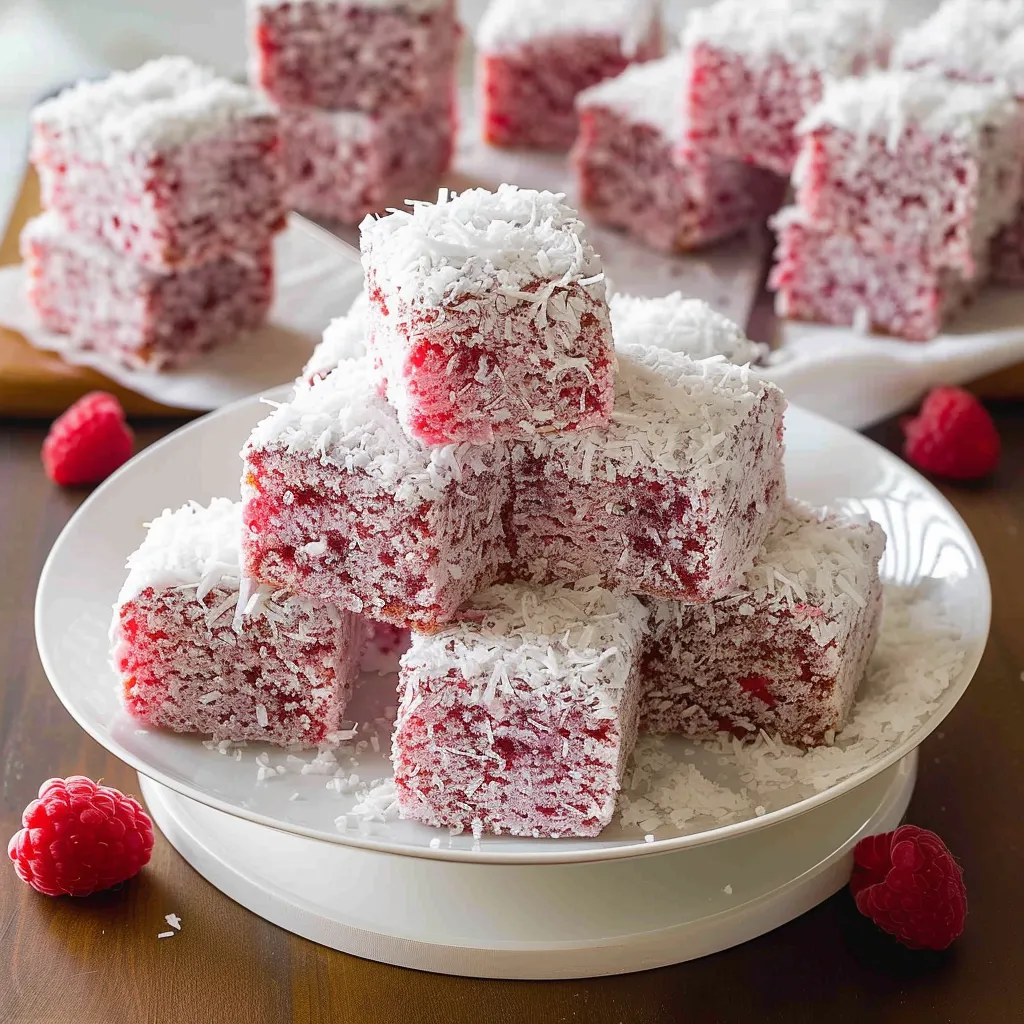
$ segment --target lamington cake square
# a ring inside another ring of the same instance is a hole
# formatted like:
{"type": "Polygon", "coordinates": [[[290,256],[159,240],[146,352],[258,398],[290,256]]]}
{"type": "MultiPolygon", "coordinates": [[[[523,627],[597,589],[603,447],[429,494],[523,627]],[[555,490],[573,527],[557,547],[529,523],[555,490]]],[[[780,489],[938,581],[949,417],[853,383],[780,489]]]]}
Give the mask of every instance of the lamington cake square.
{"type": "Polygon", "coordinates": [[[703,608],[669,601],[652,604],[652,639],[644,660],[643,726],[655,732],[674,732],[705,738],[723,729],[742,736],[762,730],[800,747],[829,744],[844,725],[876,642],[882,604],[882,590],[878,570],[886,539],[879,524],[821,511],[790,501],[770,533],[754,567],[745,574],[737,591],[703,608]]]}
{"type": "Polygon", "coordinates": [[[663,52],[660,13],[656,0],[560,0],[554,4],[545,0],[492,0],[477,30],[478,75],[484,139],[492,145],[567,151],[577,136],[577,114],[573,103],[580,92],[623,71],[629,64],[657,58],[663,52]]]}
{"type": "Polygon", "coordinates": [[[36,107],[32,116],[32,159],[40,175],[44,207],[57,213],[73,231],[102,242],[110,249],[151,269],[164,270],[191,267],[240,252],[258,252],[285,223],[284,184],[277,119],[269,105],[249,90],[225,80],[181,57],[164,57],[128,73],[117,72],[100,82],[82,82],[36,107]]]}
{"type": "Polygon", "coordinates": [[[157,370],[181,366],[199,353],[237,338],[239,333],[263,324],[273,298],[273,246],[269,238],[257,252],[236,252],[195,267],[159,272],[127,259],[90,238],[71,233],[56,214],[48,212],[28,222],[21,235],[21,248],[26,272],[28,301],[45,329],[67,336],[75,350],[100,352],[131,368],[157,370]]]}
{"type": "Polygon", "coordinates": [[[950,268],[969,280],[979,271],[978,254],[987,267],[987,249],[994,234],[1015,216],[1020,200],[1024,157],[1019,107],[1005,86],[958,83],[920,72],[888,71],[829,84],[821,101],[801,124],[802,151],[794,177],[797,204],[811,222],[839,233],[855,234],[870,251],[899,255],[928,269],[950,268]]]}
{"type": "Polygon", "coordinates": [[[630,67],[620,75],[582,92],[577,100],[581,128],[572,156],[581,204],[591,222],[621,229],[655,250],[681,253],[725,238],[764,220],[780,206],[788,183],[782,177],[738,161],[718,158],[686,142],[687,131],[681,103],[685,74],[685,57],[678,54],[630,67]]]}
{"type": "Polygon", "coordinates": [[[404,818],[455,830],[539,837],[594,837],[609,823],[637,730],[641,686],[639,670],[648,612],[633,596],[613,594],[585,580],[572,587],[560,584],[539,588],[518,584],[496,586],[475,596],[462,610],[459,620],[432,637],[415,634],[400,667],[400,703],[392,745],[399,810],[404,818]]]}
{"type": "Polygon", "coordinates": [[[914,256],[869,248],[856,235],[833,232],[830,228],[814,225],[799,208],[787,208],[774,221],[777,232],[776,261],[769,278],[769,286],[776,291],[776,312],[787,319],[853,327],[863,333],[874,332],[911,341],[929,341],[941,332],[946,322],[972,300],[987,277],[982,262],[986,256],[984,249],[978,256],[975,277],[969,281],[954,270],[930,268],[914,256]]]}
{"type": "Polygon", "coordinates": [[[786,177],[793,170],[799,148],[795,129],[807,112],[820,100],[826,78],[854,76],[885,60],[889,45],[881,2],[866,0],[723,0],[691,12],[682,40],[689,68],[683,100],[689,138],[695,147],[720,157],[747,162],[786,177]]]}
{"type": "Polygon", "coordinates": [[[333,319],[323,333],[322,339],[308,361],[298,382],[309,384],[324,378],[344,363],[362,359],[367,356],[367,339],[369,327],[369,305],[365,292],[361,292],[345,315],[333,319]]]}
{"type": "MultiPolygon", "coordinates": [[[[945,0],[930,18],[906,30],[897,40],[893,53],[892,66],[942,75],[957,81],[982,83],[1000,81],[1005,83],[1019,103],[1024,102],[1024,0],[945,0]]],[[[1008,225],[996,234],[991,247],[991,275],[993,282],[1017,286],[1024,284],[1024,208],[1023,204],[1008,225]]]]}
{"type": "Polygon", "coordinates": [[[240,568],[239,545],[242,524],[239,503],[217,498],[207,508],[192,502],[174,512],[167,510],[150,525],[143,545],[128,559],[129,574],[117,602],[112,627],[112,658],[121,682],[124,705],[132,715],[153,726],[235,742],[268,742],[284,746],[328,744],[340,728],[366,633],[360,619],[323,602],[313,601],[243,579],[240,568]]]}
{"type": "Polygon", "coordinates": [[[249,0],[251,45],[250,79],[276,103],[288,107],[318,108],[327,111],[357,111],[376,114],[424,105],[449,89],[461,34],[454,0],[249,0]]]}
{"type": "Polygon", "coordinates": [[[607,421],[613,397],[613,349],[602,266],[574,209],[566,204],[563,195],[502,185],[495,193],[475,188],[456,196],[442,189],[436,204],[423,203],[362,224],[361,247],[371,310],[370,349],[404,430],[425,444],[484,443],[496,438],[578,430],[607,421]]]}
{"type": "Polygon", "coordinates": [[[511,486],[507,452],[503,445],[476,446],[465,443],[428,448],[405,434],[393,409],[379,395],[369,359],[349,361],[329,376],[295,392],[295,397],[256,427],[243,450],[244,568],[249,577],[395,625],[429,631],[447,623],[473,593],[494,581],[498,569],[510,561],[504,539],[504,520],[511,486]]]}
{"type": "Polygon", "coordinates": [[[682,355],[646,345],[619,345],[615,408],[607,427],[512,443],[512,462],[516,483],[510,533],[516,578],[545,583],[596,576],[608,588],[696,603],[712,601],[734,590],[773,525],[784,497],[783,438],[784,396],[775,386],[720,358],[696,362],[682,355]]]}
{"type": "Polygon", "coordinates": [[[428,102],[390,108],[374,114],[357,111],[334,111],[306,108],[284,108],[280,111],[282,146],[290,207],[319,219],[355,225],[367,214],[381,211],[434,187],[451,162],[456,129],[453,87],[450,83],[428,102]]]}

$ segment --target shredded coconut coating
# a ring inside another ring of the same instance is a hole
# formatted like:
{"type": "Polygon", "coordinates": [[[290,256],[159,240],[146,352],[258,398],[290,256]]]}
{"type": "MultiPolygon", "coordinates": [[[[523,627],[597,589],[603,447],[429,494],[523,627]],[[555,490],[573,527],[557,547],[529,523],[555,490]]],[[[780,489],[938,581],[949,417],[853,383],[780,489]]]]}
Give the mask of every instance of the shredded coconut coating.
{"type": "Polygon", "coordinates": [[[840,77],[855,73],[865,53],[882,47],[886,37],[884,26],[884,4],[878,0],[763,0],[755,4],[744,0],[720,0],[710,6],[691,11],[683,37],[684,50],[701,43],[736,53],[753,60],[781,57],[789,62],[840,77]]]}
{"type": "Polygon", "coordinates": [[[362,235],[363,260],[371,302],[370,349],[380,368],[387,396],[406,432],[430,445],[464,441],[486,443],[494,438],[579,429],[606,421],[611,408],[613,356],[603,271],[575,211],[564,203],[562,195],[501,185],[495,194],[477,188],[454,198],[441,189],[438,204],[414,203],[411,213],[397,211],[381,219],[364,221],[362,235]]]}
{"type": "Polygon", "coordinates": [[[614,814],[615,800],[635,738],[639,683],[638,662],[649,613],[634,597],[612,594],[586,579],[571,587],[559,583],[541,589],[519,584],[496,586],[478,595],[464,608],[461,621],[431,637],[416,635],[402,661],[399,685],[403,694],[392,744],[399,806],[403,816],[437,825],[518,835],[587,836],[597,835],[614,814]]]}
{"type": "Polygon", "coordinates": [[[882,589],[877,569],[887,540],[879,524],[816,510],[790,500],[754,564],[733,593],[703,608],[658,601],[653,607],[653,642],[645,667],[648,690],[643,715],[654,731],[681,731],[697,737],[712,734],[723,728],[736,732],[780,734],[787,743],[818,745],[842,728],[877,636],[882,589]]]}
{"type": "Polygon", "coordinates": [[[683,93],[686,70],[686,57],[680,53],[674,53],[663,58],[632,65],[619,75],[583,91],[577,98],[576,105],[581,111],[594,107],[603,107],[615,111],[635,123],[649,124],[670,140],[678,142],[684,138],[686,124],[685,109],[680,99],[683,93]]]}
{"type": "Polygon", "coordinates": [[[340,727],[365,635],[361,621],[333,607],[244,579],[240,568],[241,506],[226,499],[214,499],[208,508],[193,502],[173,512],[168,510],[150,524],[142,546],[128,558],[129,574],[116,603],[111,630],[112,658],[122,682],[128,712],[153,725],[234,741],[261,740],[282,744],[319,744],[340,727]]]}
{"type": "Polygon", "coordinates": [[[380,9],[392,9],[416,14],[427,13],[445,5],[449,0],[248,0],[248,5],[253,8],[274,7],[292,7],[310,4],[334,7],[340,10],[351,9],[371,10],[380,9]]]}
{"type": "Polygon", "coordinates": [[[73,139],[77,151],[111,162],[137,155],[148,155],[216,134],[238,121],[272,114],[269,104],[249,89],[221,78],[183,57],[161,57],[130,72],[116,72],[99,82],[83,81],[36,107],[32,116],[34,129],[73,139]]]}
{"type": "Polygon", "coordinates": [[[593,35],[611,35],[621,38],[623,52],[628,55],[651,33],[659,21],[659,6],[656,0],[560,0],[554,3],[543,0],[491,0],[476,32],[477,49],[484,53],[506,52],[537,39],[564,36],[593,35]]]}
{"type": "Polygon", "coordinates": [[[749,340],[741,329],[727,318],[716,312],[704,301],[685,298],[680,291],[660,298],[647,298],[618,294],[611,296],[610,305],[614,338],[617,346],[645,345],[685,355],[697,361],[715,356],[722,356],[731,363],[742,365],[760,362],[767,353],[767,347],[749,340]]]}
{"type": "Polygon", "coordinates": [[[346,315],[334,319],[323,333],[323,337],[307,363],[299,380],[310,383],[314,380],[323,378],[344,363],[359,360],[366,356],[369,324],[369,303],[363,291],[356,299],[346,315]]]}
{"type": "Polygon", "coordinates": [[[906,30],[896,42],[892,56],[892,66],[899,68],[916,69],[925,68],[962,80],[975,82],[1006,81],[1017,97],[1024,97],[1024,0],[945,0],[927,20],[906,30]]]}
{"type": "Polygon", "coordinates": [[[729,592],[760,546],[775,517],[784,493],[782,429],[785,400],[777,388],[720,358],[695,362],[685,356],[644,345],[620,346],[615,408],[607,427],[515,444],[512,454],[518,485],[512,532],[519,549],[517,571],[536,581],[580,578],[599,572],[607,585],[626,588],[632,592],[698,602],[712,600],[729,592]]]}

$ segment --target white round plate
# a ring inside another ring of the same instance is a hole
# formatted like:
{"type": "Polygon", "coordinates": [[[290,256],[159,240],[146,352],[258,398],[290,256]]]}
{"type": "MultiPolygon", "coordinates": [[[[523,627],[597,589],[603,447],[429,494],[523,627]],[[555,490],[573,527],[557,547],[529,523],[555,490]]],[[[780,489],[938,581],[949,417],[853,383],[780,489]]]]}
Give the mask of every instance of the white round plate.
{"type": "Polygon", "coordinates": [[[378,822],[352,812],[366,784],[389,776],[387,706],[395,704],[394,676],[375,676],[363,685],[348,713],[361,726],[353,745],[337,752],[337,764],[324,765],[271,748],[252,747],[220,753],[195,738],[142,728],[121,710],[117,683],[108,662],[108,630],[126,559],[143,539],[143,524],[165,508],[238,493],[239,452],[252,426],[269,411],[256,396],[195,421],[139,455],[95,492],[62,532],[42,572],[36,604],[37,643],[44,666],[58,697],[87,732],[139,772],[194,800],[264,825],[331,842],[426,858],[497,863],[571,863],[664,853],[731,838],[806,812],[844,794],[903,758],[951,711],[973,676],[987,639],[991,594],[981,554],[961,519],[939,493],[898,459],[862,437],[794,407],[787,415],[787,469],[791,494],[817,505],[830,504],[866,511],[883,524],[890,538],[882,573],[890,582],[886,629],[857,707],[875,709],[851,748],[822,748],[804,757],[778,750],[762,738],[757,745],[700,745],[680,739],[644,740],[620,802],[621,812],[598,840],[551,840],[458,836],[388,816],[378,822]],[[796,769],[797,777],[776,785],[765,781],[759,766],[796,769]],[[908,643],[893,644],[896,626],[908,643]],[[257,756],[281,772],[261,768],[257,756]]]}

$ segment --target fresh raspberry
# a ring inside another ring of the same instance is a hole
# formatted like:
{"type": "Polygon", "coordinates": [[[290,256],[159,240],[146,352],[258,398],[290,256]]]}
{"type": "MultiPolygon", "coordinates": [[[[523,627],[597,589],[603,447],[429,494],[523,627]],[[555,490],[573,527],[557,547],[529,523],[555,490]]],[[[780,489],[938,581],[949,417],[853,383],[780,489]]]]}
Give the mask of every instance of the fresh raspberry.
{"type": "Polygon", "coordinates": [[[970,480],[986,476],[994,471],[999,461],[1001,444],[999,435],[990,415],[976,397],[961,388],[943,387],[932,390],[922,404],[918,417],[904,420],[903,427],[905,435],[904,453],[909,462],[928,473],[955,480],[970,480]]]}
{"type": "Polygon", "coordinates": [[[133,433],[125,421],[125,413],[115,396],[104,392],[92,392],[81,398],[53,423],[42,447],[42,460],[48,476],[60,486],[74,486],[98,483],[107,477],[132,456],[133,433]]]}
{"type": "Polygon", "coordinates": [[[892,832],[868,837],[858,843],[854,852],[855,863],[850,885],[858,910],[911,949],[945,949],[962,933],[967,910],[966,892],[960,867],[940,838],[933,832],[911,825],[905,825],[892,832]]]}
{"type": "Polygon", "coordinates": [[[154,840],[151,820],[138,802],[115,789],[98,785],[86,777],[74,776],[65,779],[50,779],[41,786],[38,799],[27,805],[22,818],[24,827],[12,837],[7,850],[19,877],[44,895],[84,896],[111,887],[132,877],[149,861],[154,840]]]}

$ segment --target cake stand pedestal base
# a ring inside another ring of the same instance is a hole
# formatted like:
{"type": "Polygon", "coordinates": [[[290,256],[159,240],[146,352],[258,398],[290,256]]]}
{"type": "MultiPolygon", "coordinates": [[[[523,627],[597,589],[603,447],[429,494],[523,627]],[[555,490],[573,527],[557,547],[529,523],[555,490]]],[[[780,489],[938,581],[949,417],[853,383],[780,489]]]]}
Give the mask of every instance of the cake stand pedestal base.
{"type": "Polygon", "coordinates": [[[849,880],[853,846],[862,836],[895,829],[907,808],[916,778],[917,752],[863,785],[801,816],[749,834],[675,852],[567,865],[520,865],[460,863],[368,851],[280,832],[215,810],[140,776],[141,789],[156,824],[185,859],[222,892],[268,921],[318,943],[376,961],[433,972],[489,978],[540,979],[588,977],[633,972],[683,962],[740,944],[794,919],[838,891],[849,880]]]}

